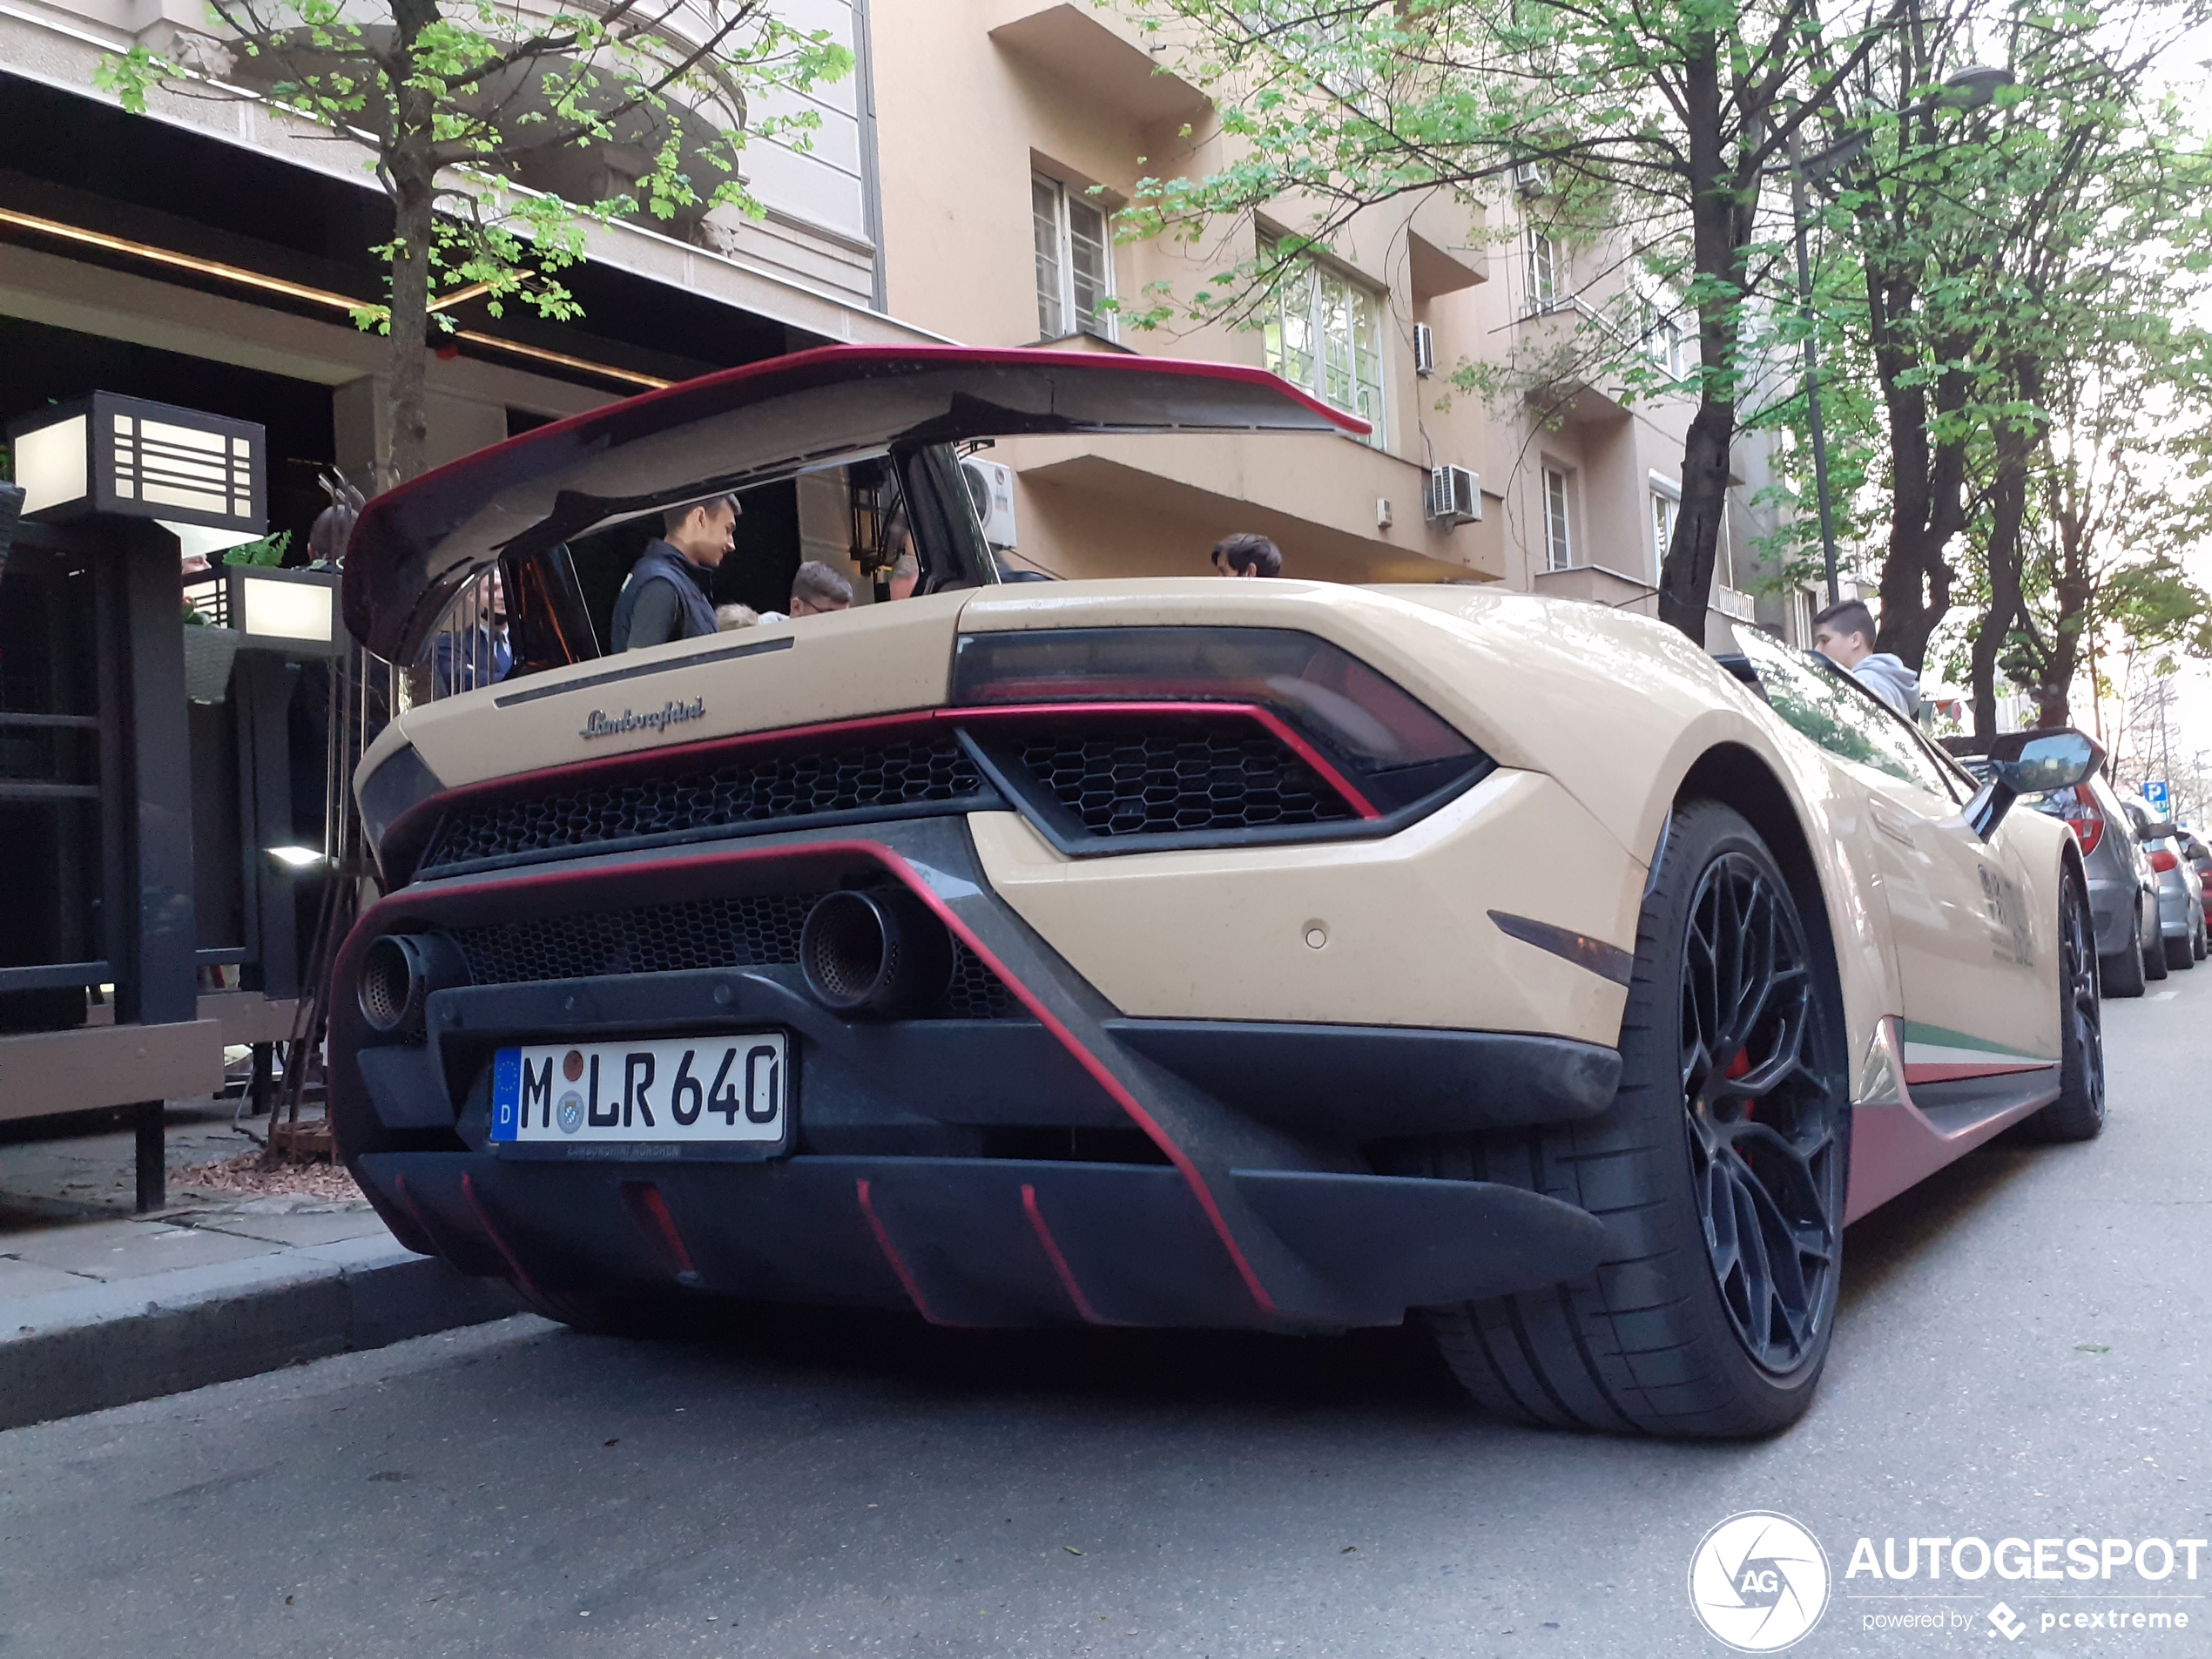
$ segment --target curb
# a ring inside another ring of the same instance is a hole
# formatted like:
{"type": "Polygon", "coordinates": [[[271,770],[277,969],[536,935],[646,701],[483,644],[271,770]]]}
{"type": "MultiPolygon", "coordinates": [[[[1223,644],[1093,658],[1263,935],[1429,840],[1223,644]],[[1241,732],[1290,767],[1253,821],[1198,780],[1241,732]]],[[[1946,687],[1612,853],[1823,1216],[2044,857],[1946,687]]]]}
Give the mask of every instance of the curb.
{"type": "Polygon", "coordinates": [[[368,1238],[23,1298],[0,1311],[0,1431],[87,1413],[240,1378],[301,1362],[508,1317],[522,1309],[502,1283],[464,1277],[442,1260],[415,1255],[388,1238],[368,1238]]]}

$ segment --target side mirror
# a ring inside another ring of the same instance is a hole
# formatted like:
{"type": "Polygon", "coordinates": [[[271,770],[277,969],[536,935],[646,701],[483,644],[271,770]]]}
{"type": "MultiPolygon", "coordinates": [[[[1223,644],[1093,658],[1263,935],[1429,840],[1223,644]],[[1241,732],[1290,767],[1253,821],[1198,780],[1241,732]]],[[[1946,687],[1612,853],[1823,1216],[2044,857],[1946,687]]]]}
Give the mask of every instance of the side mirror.
{"type": "Polygon", "coordinates": [[[2146,843],[2166,839],[2177,838],[2181,833],[2179,826],[2169,821],[2159,820],[2144,825],[2138,832],[2136,839],[2146,843]]]}
{"type": "Polygon", "coordinates": [[[2018,797],[2077,786],[2093,777],[2105,757],[2102,749],[2090,736],[2071,728],[2014,732],[1995,739],[1988,753],[1993,776],[1968,805],[1965,815],[1969,825],[1984,840],[1992,837],[2018,797]]]}

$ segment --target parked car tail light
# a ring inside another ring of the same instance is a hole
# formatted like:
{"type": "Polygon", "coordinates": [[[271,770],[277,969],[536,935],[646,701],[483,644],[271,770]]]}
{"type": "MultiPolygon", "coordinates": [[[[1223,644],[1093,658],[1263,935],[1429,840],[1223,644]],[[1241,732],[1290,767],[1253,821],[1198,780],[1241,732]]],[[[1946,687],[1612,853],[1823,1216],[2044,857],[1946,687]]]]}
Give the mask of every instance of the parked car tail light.
{"type": "Polygon", "coordinates": [[[2075,833],[2082,853],[2086,857],[2094,852],[2101,839],[2105,827],[2105,819],[2093,803],[2085,798],[2079,806],[2075,813],[2068,815],[2066,820],[2075,833]]]}
{"type": "Polygon", "coordinates": [[[2179,860],[2177,856],[2172,850],[2159,848],[2152,851],[2149,855],[2151,867],[2155,873],[2163,873],[2178,868],[2179,860]]]}
{"type": "MultiPolygon", "coordinates": [[[[2074,832],[2084,858],[2095,852],[2105,831],[2106,819],[2087,789],[2068,788],[2054,791],[2033,802],[2037,810],[2064,820],[2074,832]]],[[[1976,769],[1978,778],[1985,775],[1979,769],[1976,769]]]]}
{"type": "Polygon", "coordinates": [[[1314,636],[1292,630],[1189,627],[1042,630],[962,637],[953,671],[952,702],[976,709],[1035,707],[1048,718],[1061,709],[1072,715],[1083,705],[1112,705],[1130,711],[1203,713],[1209,705],[1250,711],[1266,726],[1285,728],[1324,777],[1347,786],[1359,818],[1388,819],[1481,777],[1493,765],[1480,749],[1402,688],[1348,652],[1314,636]]]}

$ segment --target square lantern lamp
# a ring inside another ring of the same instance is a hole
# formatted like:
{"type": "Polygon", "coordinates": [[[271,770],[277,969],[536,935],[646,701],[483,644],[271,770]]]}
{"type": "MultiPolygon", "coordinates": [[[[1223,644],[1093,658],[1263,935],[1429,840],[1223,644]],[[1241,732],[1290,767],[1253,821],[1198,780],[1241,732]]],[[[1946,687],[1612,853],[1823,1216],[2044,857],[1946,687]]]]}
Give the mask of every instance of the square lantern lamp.
{"type": "Polygon", "coordinates": [[[332,575],[254,567],[219,567],[222,552],[263,536],[267,524],[265,428],[260,424],[110,393],[98,392],[10,424],[10,431],[24,516],[59,522],[91,514],[153,519],[177,537],[182,552],[216,560],[226,583],[228,625],[246,636],[239,644],[295,657],[335,655],[341,645],[335,622],[335,580],[332,575]]]}
{"type": "Polygon", "coordinates": [[[260,424],[98,391],[85,398],[42,410],[10,426],[17,482],[25,490],[23,515],[58,522],[93,513],[158,520],[195,551],[210,552],[259,538],[266,526],[266,435],[260,424]]]}
{"type": "Polygon", "coordinates": [[[340,655],[346,642],[337,624],[337,576],[334,571],[234,565],[225,567],[226,615],[230,626],[243,631],[242,649],[270,651],[293,659],[340,655]]]}

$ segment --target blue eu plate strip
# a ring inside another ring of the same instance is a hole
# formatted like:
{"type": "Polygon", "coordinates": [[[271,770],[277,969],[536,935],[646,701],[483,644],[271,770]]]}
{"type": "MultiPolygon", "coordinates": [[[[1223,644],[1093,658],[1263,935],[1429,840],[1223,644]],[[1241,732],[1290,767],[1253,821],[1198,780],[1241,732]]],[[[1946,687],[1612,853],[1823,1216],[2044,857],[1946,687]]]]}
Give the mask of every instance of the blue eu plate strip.
{"type": "Polygon", "coordinates": [[[521,1062],[519,1047],[497,1049],[494,1059],[493,1072],[491,1140],[497,1142],[512,1142],[517,1138],[517,1111],[520,1096],[521,1062]]]}

